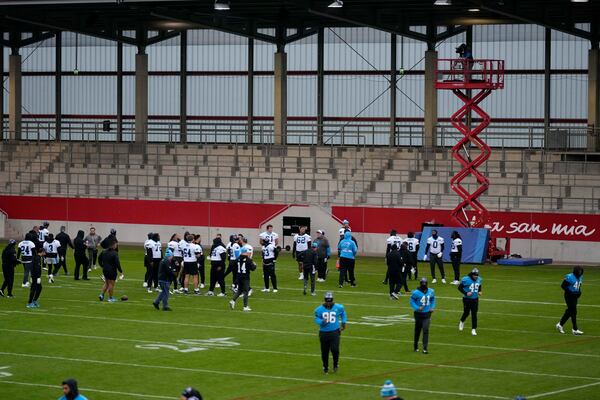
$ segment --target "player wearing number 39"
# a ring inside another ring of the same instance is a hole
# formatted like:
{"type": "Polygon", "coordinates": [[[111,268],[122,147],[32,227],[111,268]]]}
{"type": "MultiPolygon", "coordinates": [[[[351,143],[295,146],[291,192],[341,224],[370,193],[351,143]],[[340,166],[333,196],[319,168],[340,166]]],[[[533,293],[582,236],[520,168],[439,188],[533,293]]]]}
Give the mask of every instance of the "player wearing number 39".
{"type": "Polygon", "coordinates": [[[570,274],[566,275],[560,287],[564,290],[564,296],[567,307],[560,321],[556,326],[557,330],[561,333],[565,334],[563,327],[570,317],[573,325],[572,332],[575,335],[581,335],[584,333],[578,329],[576,320],[577,310],[577,304],[578,300],[581,295],[581,286],[583,279],[584,269],[580,266],[576,266],[570,274]]]}
{"type": "Polygon", "coordinates": [[[433,289],[428,288],[427,283],[427,278],[423,277],[420,280],[420,286],[412,292],[410,299],[410,304],[414,311],[415,324],[414,339],[414,351],[418,353],[419,349],[418,344],[421,332],[423,330],[423,353],[427,355],[428,351],[429,328],[431,319],[431,315],[435,308],[435,294],[433,289]]]}
{"type": "Polygon", "coordinates": [[[482,280],[479,276],[479,270],[475,267],[471,273],[463,278],[458,286],[458,290],[463,294],[463,304],[464,310],[459,323],[459,329],[461,332],[464,328],[464,324],[470,313],[472,320],[472,335],[476,336],[477,323],[478,303],[482,288],[482,280]]]}
{"type": "Polygon", "coordinates": [[[326,375],[329,371],[329,352],[331,352],[333,357],[333,372],[336,373],[339,365],[339,355],[340,337],[341,333],[345,328],[347,320],[347,316],[343,305],[334,303],[333,292],[327,292],[324,297],[324,303],[315,309],[315,322],[320,328],[319,334],[323,367],[323,371],[326,375]]]}

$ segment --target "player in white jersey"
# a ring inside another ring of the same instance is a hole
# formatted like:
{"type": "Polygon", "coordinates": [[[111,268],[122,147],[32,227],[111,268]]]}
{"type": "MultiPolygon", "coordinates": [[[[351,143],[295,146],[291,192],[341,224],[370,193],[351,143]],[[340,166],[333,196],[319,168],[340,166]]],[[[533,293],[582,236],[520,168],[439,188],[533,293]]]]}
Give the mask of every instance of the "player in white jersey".
{"type": "MultiPolygon", "coordinates": [[[[393,245],[396,245],[398,250],[399,249],[403,240],[394,228],[390,231],[390,235],[386,240],[386,257],[389,252],[390,252],[393,245]]],[[[384,281],[382,282],[385,286],[386,285],[388,284],[389,274],[389,270],[386,274],[384,281]]]]}
{"type": "Polygon", "coordinates": [[[276,247],[273,243],[269,242],[268,239],[264,239],[262,247],[263,272],[264,284],[264,288],[261,292],[270,292],[269,284],[271,281],[273,288],[273,292],[276,293],[278,292],[277,283],[277,279],[275,269],[276,260],[278,256],[280,248],[276,247]]]}
{"type": "Polygon", "coordinates": [[[181,272],[183,268],[182,267],[183,259],[181,251],[179,247],[179,243],[181,240],[179,235],[180,234],[176,233],[171,236],[170,240],[167,245],[168,249],[170,249],[173,255],[173,264],[175,271],[175,279],[173,279],[174,292],[179,292],[178,287],[179,279],[181,272]]]}
{"type": "Polygon", "coordinates": [[[153,287],[156,292],[162,291],[158,287],[158,271],[160,263],[162,259],[162,245],[160,241],[160,236],[158,233],[154,233],[152,237],[151,249],[151,267],[149,273],[148,285],[147,288],[148,292],[152,292],[153,287]]]}
{"type": "Polygon", "coordinates": [[[147,234],[147,238],[143,245],[144,251],[144,266],[146,271],[144,278],[143,286],[145,289],[148,285],[149,276],[151,268],[152,258],[152,246],[153,242],[152,238],[154,234],[151,232],[147,234]]]}
{"type": "Polygon", "coordinates": [[[304,280],[303,268],[303,264],[304,254],[311,244],[311,237],[306,233],[307,227],[305,226],[299,226],[299,233],[294,235],[293,240],[293,244],[292,255],[298,263],[299,275],[299,280],[304,280]]]}
{"type": "Polygon", "coordinates": [[[196,255],[198,266],[200,285],[201,289],[205,288],[205,282],[206,278],[205,269],[205,260],[203,250],[201,243],[201,235],[197,234],[194,234],[195,253],[196,255]]]}
{"type": "Polygon", "coordinates": [[[429,259],[432,278],[432,284],[437,282],[435,271],[435,267],[437,263],[442,277],[442,283],[446,284],[444,266],[443,261],[444,243],[444,239],[440,236],[438,234],[437,230],[432,230],[432,235],[427,239],[427,243],[423,260],[426,261],[429,259]]]}
{"type": "Polygon", "coordinates": [[[339,230],[339,236],[340,240],[342,240],[346,231],[350,231],[351,233],[351,229],[349,225],[349,221],[345,219],[342,221],[342,225],[339,230]]]}
{"type": "Polygon", "coordinates": [[[224,280],[225,266],[225,262],[227,255],[227,251],[220,237],[216,237],[213,241],[209,257],[211,264],[209,291],[207,293],[208,296],[214,296],[214,291],[217,283],[218,283],[221,291],[218,296],[223,298],[225,295],[225,284],[224,280]]]}
{"type": "Polygon", "coordinates": [[[40,225],[40,227],[38,233],[38,239],[40,243],[45,243],[46,239],[50,233],[48,229],[49,225],[49,222],[45,221],[40,225]]]}
{"type": "Polygon", "coordinates": [[[21,241],[17,246],[17,258],[20,258],[24,268],[24,275],[23,280],[22,287],[30,287],[29,278],[31,274],[32,270],[33,260],[36,246],[33,241],[29,240],[26,235],[25,240],[21,241]]]}
{"type": "Polygon", "coordinates": [[[418,259],[419,243],[419,239],[415,238],[414,232],[408,232],[407,237],[405,241],[409,255],[407,262],[407,266],[409,269],[409,278],[414,278],[416,281],[418,278],[418,259]]]}
{"type": "Polygon", "coordinates": [[[270,223],[266,228],[266,231],[262,232],[259,236],[260,240],[260,244],[263,245],[267,243],[273,244],[276,248],[279,244],[279,236],[277,233],[273,232],[273,227],[270,223]]]}
{"type": "Polygon", "coordinates": [[[198,261],[195,253],[197,249],[193,242],[194,238],[193,234],[188,234],[185,239],[179,242],[179,246],[183,257],[183,265],[185,278],[184,279],[184,293],[189,294],[189,286],[190,276],[193,281],[194,287],[194,293],[199,295],[200,293],[198,275],[198,261]]]}
{"type": "Polygon", "coordinates": [[[451,239],[452,241],[451,245],[450,256],[453,268],[454,275],[454,279],[452,282],[453,285],[459,285],[461,277],[460,276],[460,266],[462,258],[463,243],[460,235],[457,231],[453,231],[451,235],[451,239]]]}
{"type": "Polygon", "coordinates": [[[57,240],[55,240],[53,234],[49,234],[46,238],[45,242],[43,242],[43,247],[45,254],[45,262],[47,266],[48,270],[48,282],[53,284],[54,280],[54,275],[58,270],[58,249],[60,246],[60,242],[57,240]]]}

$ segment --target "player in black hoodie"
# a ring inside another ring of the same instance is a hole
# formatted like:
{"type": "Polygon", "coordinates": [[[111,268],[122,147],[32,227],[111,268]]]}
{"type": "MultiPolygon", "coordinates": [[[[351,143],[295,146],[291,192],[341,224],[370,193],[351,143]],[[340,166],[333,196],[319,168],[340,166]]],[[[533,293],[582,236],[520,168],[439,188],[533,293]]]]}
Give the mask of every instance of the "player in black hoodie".
{"type": "Polygon", "coordinates": [[[311,295],[314,296],[316,295],[315,288],[315,279],[316,271],[318,263],[318,256],[316,250],[318,246],[318,242],[313,242],[311,246],[304,252],[304,256],[302,260],[303,270],[303,276],[304,280],[303,293],[305,296],[307,293],[307,289],[309,278],[311,283],[311,295]]]}
{"type": "Polygon", "coordinates": [[[10,298],[14,297],[12,293],[14,280],[14,272],[15,268],[20,262],[17,257],[16,246],[16,241],[11,239],[6,247],[2,253],[2,268],[4,279],[4,281],[0,290],[0,297],[4,297],[5,295],[4,291],[7,290],[6,296],[10,298]]]}
{"type": "Polygon", "coordinates": [[[39,306],[37,300],[39,299],[42,289],[41,281],[42,269],[42,258],[44,255],[44,251],[42,248],[38,248],[34,254],[32,265],[31,278],[32,282],[30,290],[29,299],[27,306],[27,308],[38,308],[39,306]]]}
{"type": "Polygon", "coordinates": [[[79,272],[81,267],[83,275],[83,280],[89,280],[88,275],[87,277],[89,261],[86,254],[87,250],[87,247],[84,240],[85,234],[84,230],[79,230],[75,239],[74,240],[74,252],[75,266],[74,279],[79,281],[79,272]]]}

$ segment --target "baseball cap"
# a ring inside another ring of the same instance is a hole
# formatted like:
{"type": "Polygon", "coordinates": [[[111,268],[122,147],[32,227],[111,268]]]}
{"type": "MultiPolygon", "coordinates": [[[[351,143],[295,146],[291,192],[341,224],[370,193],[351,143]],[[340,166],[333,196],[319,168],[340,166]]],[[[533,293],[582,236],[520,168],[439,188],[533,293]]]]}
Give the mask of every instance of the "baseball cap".
{"type": "Polygon", "coordinates": [[[346,219],[345,219],[341,222],[344,224],[348,224],[350,222],[346,219]]]}
{"type": "Polygon", "coordinates": [[[325,231],[321,230],[317,230],[317,233],[320,234],[324,235],[325,233],[325,231]]]}
{"type": "Polygon", "coordinates": [[[312,245],[313,248],[317,248],[318,247],[318,243],[317,242],[313,242],[312,245]]]}
{"type": "Polygon", "coordinates": [[[392,381],[390,380],[386,380],[380,391],[381,398],[382,397],[388,397],[395,396],[397,395],[397,391],[392,381]]]}

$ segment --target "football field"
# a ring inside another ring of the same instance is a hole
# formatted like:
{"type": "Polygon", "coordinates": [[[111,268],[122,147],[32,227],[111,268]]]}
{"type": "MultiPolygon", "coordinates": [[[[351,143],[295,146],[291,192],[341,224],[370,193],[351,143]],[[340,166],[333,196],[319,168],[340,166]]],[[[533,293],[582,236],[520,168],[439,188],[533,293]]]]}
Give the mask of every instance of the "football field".
{"type": "MultiPolygon", "coordinates": [[[[520,393],[530,399],[600,399],[600,268],[586,267],[579,308],[579,327],[586,335],[572,336],[570,320],[565,327],[567,334],[561,336],[554,327],[565,309],[560,282],[572,268],[560,266],[518,267],[480,266],[483,287],[477,337],[471,336],[469,318],[462,333],[457,330],[462,308],[461,293],[451,284],[430,285],[437,293],[437,306],[431,324],[429,355],[412,352],[413,323],[407,295],[396,301],[390,301],[382,281],[385,269],[383,257],[357,259],[357,287],[338,289],[333,260],[327,282],[317,284],[317,297],[304,296],[296,268],[288,252],[281,255],[277,267],[280,292],[262,293],[262,265],[252,274],[251,312],[243,312],[241,298],[235,310],[228,309],[228,298],[187,295],[171,295],[172,312],[156,311],[151,304],[157,293],[148,294],[142,287],[142,250],[122,247],[120,253],[126,280],[117,282],[116,296],[128,295],[130,301],[110,303],[97,301],[101,285],[99,269],[90,273],[91,281],[74,281],[72,276],[57,276],[55,284],[44,282],[39,309],[25,309],[29,289],[21,289],[22,267],[17,268],[15,299],[0,298],[0,399],[54,399],[59,397],[61,380],[71,377],[78,379],[82,394],[91,399],[176,399],[183,388],[194,385],[206,399],[378,399],[382,382],[391,378],[403,399],[511,399],[520,393]],[[340,368],[337,374],[322,375],[317,327],[312,315],[327,290],[333,290],[336,302],[344,305],[350,322],[342,336],[340,368]]],[[[429,266],[420,263],[420,274],[429,277],[429,266]]],[[[462,275],[466,275],[472,266],[462,266],[462,275]]],[[[69,273],[74,270],[70,251],[69,273]]],[[[415,289],[415,281],[409,281],[409,289],[415,289]]]]}

